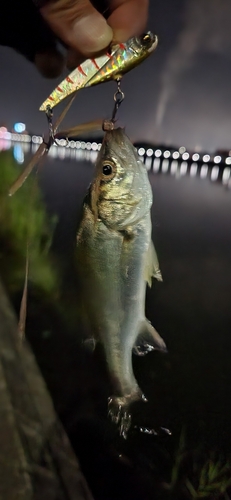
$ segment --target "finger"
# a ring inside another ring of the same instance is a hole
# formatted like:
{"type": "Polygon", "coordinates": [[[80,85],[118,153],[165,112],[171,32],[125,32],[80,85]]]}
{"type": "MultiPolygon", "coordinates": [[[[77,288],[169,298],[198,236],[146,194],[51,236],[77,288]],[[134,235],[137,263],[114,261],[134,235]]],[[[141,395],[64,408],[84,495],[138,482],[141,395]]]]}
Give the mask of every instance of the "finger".
{"type": "Polygon", "coordinates": [[[64,68],[65,64],[64,58],[60,52],[54,48],[55,49],[48,49],[41,52],[36,52],[34,59],[35,64],[38,70],[44,77],[49,78],[55,78],[59,76],[62,72],[64,68]]]}
{"type": "MultiPolygon", "coordinates": [[[[74,50],[75,49],[70,48],[67,53],[66,65],[69,70],[73,70],[85,61],[86,59],[83,54],[78,51],[74,50]]],[[[99,57],[105,53],[105,51],[99,51],[94,53],[94,57],[99,57]]]]}
{"type": "Polygon", "coordinates": [[[40,9],[40,11],[49,25],[59,38],[69,46],[86,56],[88,56],[106,48],[111,42],[113,34],[112,30],[104,18],[93,6],[89,0],[57,0],[54,2],[50,1],[49,3],[40,9]]]}
{"type": "Polygon", "coordinates": [[[71,71],[73,70],[81,64],[84,60],[84,58],[82,54],[71,48],[71,49],[68,50],[66,62],[66,67],[71,71]]]}
{"type": "Polygon", "coordinates": [[[112,0],[111,5],[111,10],[112,12],[107,21],[113,30],[113,40],[115,41],[122,42],[127,41],[131,37],[142,33],[145,29],[147,21],[148,15],[148,8],[149,4],[148,0],[112,0]]]}

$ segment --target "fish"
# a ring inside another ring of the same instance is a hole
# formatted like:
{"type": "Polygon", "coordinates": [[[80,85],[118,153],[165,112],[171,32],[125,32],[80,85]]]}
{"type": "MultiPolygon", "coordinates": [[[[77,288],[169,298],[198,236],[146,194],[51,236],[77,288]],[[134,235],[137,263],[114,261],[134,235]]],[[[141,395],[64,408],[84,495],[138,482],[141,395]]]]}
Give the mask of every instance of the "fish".
{"type": "Polygon", "coordinates": [[[146,399],[138,385],[133,372],[132,353],[143,355],[154,349],[166,351],[165,342],[145,316],[145,297],[147,284],[151,286],[152,278],[163,281],[156,252],[152,239],[151,209],[152,203],[152,191],[147,171],[136,150],[122,128],[115,128],[105,133],[101,148],[96,163],[95,175],[84,200],[81,218],[77,234],[77,268],[81,290],[81,296],[95,342],[102,342],[113,391],[108,403],[108,410],[111,418],[119,427],[121,436],[126,437],[131,424],[130,406],[133,402],[146,399]]]}
{"type": "Polygon", "coordinates": [[[150,32],[143,34],[143,35],[131,38],[125,43],[121,43],[112,45],[108,52],[96,58],[87,59],[66,77],[53,91],[40,107],[40,111],[46,111],[48,106],[53,108],[69,95],[83,88],[99,84],[107,81],[120,79],[122,75],[129,71],[149,56],[155,49],[158,43],[158,37],[150,32]]]}

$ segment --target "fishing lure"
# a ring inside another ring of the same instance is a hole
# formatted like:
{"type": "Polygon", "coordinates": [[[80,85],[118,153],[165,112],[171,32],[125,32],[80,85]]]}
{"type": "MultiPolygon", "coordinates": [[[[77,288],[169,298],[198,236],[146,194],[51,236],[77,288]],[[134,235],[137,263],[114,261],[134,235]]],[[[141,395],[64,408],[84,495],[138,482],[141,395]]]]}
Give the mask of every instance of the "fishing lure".
{"type": "Polygon", "coordinates": [[[115,80],[120,79],[126,73],[139,64],[153,52],[157,46],[158,42],[158,38],[150,32],[148,32],[142,36],[130,38],[127,42],[113,45],[108,53],[94,59],[88,59],[80,65],[61,82],[40,107],[40,111],[46,111],[47,106],[54,107],[69,95],[81,89],[102,83],[109,80],[115,80]]]}
{"type": "Polygon", "coordinates": [[[115,103],[112,118],[109,123],[113,122],[119,107],[124,98],[124,95],[120,88],[120,81],[123,75],[139,64],[151,54],[157,46],[158,42],[158,37],[149,31],[141,36],[132,38],[123,44],[118,44],[111,47],[110,52],[95,59],[89,59],[79,66],[67,77],[62,81],[40,107],[40,110],[45,111],[48,119],[49,132],[48,136],[44,138],[37,151],[29,163],[21,173],[9,190],[9,196],[12,196],[20,188],[34,168],[39,163],[40,159],[48,154],[49,150],[59,137],[74,137],[78,134],[92,130],[102,129],[102,120],[98,120],[74,127],[65,131],[57,133],[58,128],[72,104],[78,90],[105,82],[111,80],[117,80],[117,91],[114,96],[115,103]],[[74,93],[53,127],[52,121],[53,115],[53,109],[59,102],[74,93]]]}

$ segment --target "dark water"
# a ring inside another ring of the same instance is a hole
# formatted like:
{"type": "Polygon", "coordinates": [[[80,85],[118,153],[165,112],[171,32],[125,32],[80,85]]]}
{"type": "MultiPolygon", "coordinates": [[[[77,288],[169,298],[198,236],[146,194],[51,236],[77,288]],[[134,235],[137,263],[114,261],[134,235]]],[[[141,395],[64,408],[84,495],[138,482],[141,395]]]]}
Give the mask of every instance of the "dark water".
{"type": "MultiPolygon", "coordinates": [[[[230,452],[231,432],[231,361],[231,192],[220,183],[213,183],[207,179],[185,176],[178,178],[169,175],[149,173],[154,199],[152,211],[153,237],[157,250],[164,279],[163,283],[155,283],[147,293],[147,316],[166,341],[169,354],[151,353],[143,358],[134,358],[135,375],[149,402],[140,404],[134,410],[134,424],[155,428],[162,426],[172,429],[172,438],[139,435],[134,432],[125,443],[117,436],[117,432],[107,419],[107,398],[110,393],[110,387],[101,351],[97,351],[92,355],[80,347],[81,325],[75,324],[68,333],[55,311],[49,320],[45,311],[35,327],[33,323],[33,311],[29,312],[29,337],[53,398],[57,410],[65,425],[96,499],[125,499],[156,498],[153,484],[169,466],[168,459],[177,444],[181,430],[185,429],[188,449],[203,449],[208,454],[210,450],[225,454],[230,452]],[[46,339],[40,334],[45,330],[49,330],[50,334],[46,339]]],[[[49,213],[58,213],[59,221],[54,237],[53,250],[65,265],[64,290],[75,308],[74,292],[78,301],[78,288],[75,278],[73,259],[76,229],[82,202],[93,173],[93,165],[86,161],[64,161],[48,159],[40,174],[40,184],[49,213]]]]}

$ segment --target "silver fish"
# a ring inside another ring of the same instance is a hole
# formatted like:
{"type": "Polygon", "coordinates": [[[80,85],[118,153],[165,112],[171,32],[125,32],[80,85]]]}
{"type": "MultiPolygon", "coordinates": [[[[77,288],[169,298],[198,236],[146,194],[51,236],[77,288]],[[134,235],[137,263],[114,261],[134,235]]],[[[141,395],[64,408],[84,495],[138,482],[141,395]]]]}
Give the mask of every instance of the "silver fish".
{"type": "Polygon", "coordinates": [[[103,344],[108,368],[115,392],[109,400],[109,413],[113,421],[119,425],[121,435],[125,437],[131,424],[130,403],[145,398],[140,389],[134,376],[132,364],[132,351],[141,356],[154,349],[167,350],[163,340],[145,316],[145,304],[146,284],[151,285],[152,276],[162,282],[162,278],[155,249],[151,239],[151,220],[150,211],[152,203],[152,192],[146,169],[129,139],[120,127],[111,131],[106,132],[96,165],[96,173],[84,202],[82,217],[77,236],[77,263],[83,288],[83,299],[86,311],[91,323],[94,338],[103,344]]]}

